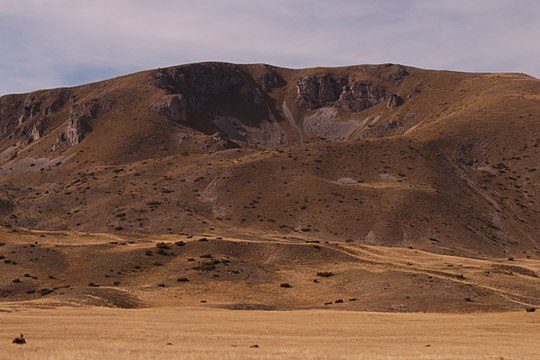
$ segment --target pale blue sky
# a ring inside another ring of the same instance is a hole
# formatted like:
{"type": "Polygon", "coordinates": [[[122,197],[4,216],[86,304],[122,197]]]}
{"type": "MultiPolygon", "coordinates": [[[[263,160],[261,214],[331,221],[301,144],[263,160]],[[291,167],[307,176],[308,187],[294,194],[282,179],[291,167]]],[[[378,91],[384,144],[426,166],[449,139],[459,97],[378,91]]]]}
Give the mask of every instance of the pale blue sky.
{"type": "Polygon", "coordinates": [[[331,1],[309,0],[151,0],[0,0],[0,94],[29,91],[44,88],[75,85],[108,78],[140,70],[208,60],[248,63],[262,62],[288,67],[332,66],[391,62],[427,68],[469,71],[502,71],[525,72],[540,78],[540,0],[337,0],[331,1]]]}

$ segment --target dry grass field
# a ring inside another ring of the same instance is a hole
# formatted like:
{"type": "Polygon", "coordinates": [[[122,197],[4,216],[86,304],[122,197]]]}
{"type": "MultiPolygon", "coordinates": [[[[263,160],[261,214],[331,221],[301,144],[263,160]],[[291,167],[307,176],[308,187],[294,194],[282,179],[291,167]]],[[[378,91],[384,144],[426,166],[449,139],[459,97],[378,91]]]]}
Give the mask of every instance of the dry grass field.
{"type": "Polygon", "coordinates": [[[49,308],[44,304],[30,309],[17,306],[11,309],[7,303],[1,307],[0,348],[1,359],[193,359],[453,359],[540,359],[540,314],[520,312],[477,314],[433,314],[419,313],[397,314],[318,310],[296,311],[236,311],[208,308],[166,308],[125,310],[101,308],[79,308],[69,307],[49,308]],[[12,338],[20,332],[24,332],[28,345],[10,345],[12,338]]]}

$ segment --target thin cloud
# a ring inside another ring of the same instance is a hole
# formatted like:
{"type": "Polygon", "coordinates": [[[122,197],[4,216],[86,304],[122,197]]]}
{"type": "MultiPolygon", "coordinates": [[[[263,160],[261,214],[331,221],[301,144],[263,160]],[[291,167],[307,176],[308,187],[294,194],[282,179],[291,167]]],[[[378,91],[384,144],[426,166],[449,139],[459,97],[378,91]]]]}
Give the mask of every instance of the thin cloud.
{"type": "Polygon", "coordinates": [[[158,0],[150,2],[139,0],[97,0],[91,1],[43,0],[0,0],[0,93],[20,92],[50,87],[74,85],[144,69],[198,61],[213,60],[245,63],[262,62],[291,67],[324,66],[393,62],[422,67],[471,71],[518,71],[540,76],[540,48],[535,37],[540,31],[540,3],[532,0],[513,1],[509,0],[422,0],[340,1],[276,0],[272,1],[246,0],[217,1],[203,0],[158,0]]]}

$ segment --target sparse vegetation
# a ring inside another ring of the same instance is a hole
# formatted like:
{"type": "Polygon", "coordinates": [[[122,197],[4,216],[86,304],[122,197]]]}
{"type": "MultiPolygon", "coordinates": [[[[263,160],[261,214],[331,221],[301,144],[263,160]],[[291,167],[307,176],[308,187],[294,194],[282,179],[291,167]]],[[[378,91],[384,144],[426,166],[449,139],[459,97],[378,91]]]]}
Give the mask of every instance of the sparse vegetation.
{"type": "Polygon", "coordinates": [[[20,336],[13,339],[12,342],[13,344],[22,345],[26,344],[27,343],[25,338],[23,334],[20,334],[20,336]]]}
{"type": "Polygon", "coordinates": [[[320,277],[326,278],[334,276],[334,273],[332,272],[326,271],[324,272],[317,272],[317,274],[316,275],[320,277]]]}

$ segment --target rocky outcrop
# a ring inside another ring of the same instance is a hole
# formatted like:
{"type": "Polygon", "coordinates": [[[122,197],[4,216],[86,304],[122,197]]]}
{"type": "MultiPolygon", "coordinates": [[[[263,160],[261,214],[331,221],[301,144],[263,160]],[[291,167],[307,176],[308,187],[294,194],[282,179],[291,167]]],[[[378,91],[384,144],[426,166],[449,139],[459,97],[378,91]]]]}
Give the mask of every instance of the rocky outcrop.
{"type": "Polygon", "coordinates": [[[384,67],[383,71],[381,73],[381,77],[386,80],[393,83],[396,83],[402,80],[409,75],[409,73],[405,68],[404,66],[396,64],[385,64],[384,67]]]}
{"type": "Polygon", "coordinates": [[[36,99],[36,94],[35,93],[28,95],[23,104],[23,112],[20,116],[18,121],[20,126],[26,119],[31,118],[35,116],[40,114],[41,106],[41,101],[38,99],[36,99]]]}
{"type": "Polygon", "coordinates": [[[12,133],[14,137],[22,139],[25,144],[29,144],[39,139],[43,136],[45,129],[44,122],[43,120],[39,120],[32,124],[25,124],[20,126],[12,133]]]}
{"type": "Polygon", "coordinates": [[[50,90],[32,93],[27,96],[23,103],[23,108],[18,120],[19,125],[23,124],[27,119],[31,119],[40,116],[45,117],[58,111],[65,105],[69,97],[69,90],[65,89],[53,89],[55,90],[50,90]]]}
{"type": "Polygon", "coordinates": [[[245,98],[254,103],[258,105],[264,104],[265,102],[265,95],[262,90],[256,87],[249,86],[248,84],[244,84],[240,89],[239,93],[245,97],[245,98]]]}
{"type": "Polygon", "coordinates": [[[0,97],[0,137],[5,138],[12,134],[18,125],[18,120],[20,116],[21,110],[23,106],[23,95],[8,95],[0,97]]]}
{"type": "Polygon", "coordinates": [[[188,103],[185,97],[181,94],[175,94],[173,95],[168,95],[164,100],[154,104],[153,107],[153,111],[161,115],[166,116],[170,120],[176,123],[185,123],[188,119],[188,103]]]}
{"type": "Polygon", "coordinates": [[[297,104],[304,108],[311,110],[318,109],[338,100],[339,97],[347,83],[347,80],[342,79],[336,80],[329,76],[324,76],[320,77],[316,76],[306,76],[298,79],[296,83],[296,89],[297,95],[296,100],[297,104]]]}
{"type": "Polygon", "coordinates": [[[83,104],[76,104],[71,108],[67,124],[64,131],[58,135],[56,142],[52,146],[52,151],[60,150],[64,150],[74,145],[79,144],[92,129],[90,125],[89,121],[93,119],[98,115],[100,108],[98,104],[94,102],[83,104]]]}
{"type": "Polygon", "coordinates": [[[208,63],[202,63],[159,70],[155,72],[156,85],[171,94],[184,94],[183,104],[188,104],[191,111],[198,113],[205,113],[224,97],[238,96],[237,103],[245,102],[260,105],[264,104],[268,99],[266,93],[277,87],[283,86],[287,83],[275,72],[270,67],[264,68],[253,77],[245,68],[232,64],[208,63]]]}
{"type": "Polygon", "coordinates": [[[387,106],[389,109],[393,109],[398,107],[402,105],[404,102],[404,100],[399,96],[395,94],[390,94],[390,95],[387,102],[387,106]]]}
{"type": "Polygon", "coordinates": [[[29,134],[28,139],[31,142],[38,140],[43,136],[44,130],[44,125],[43,121],[37,121],[32,127],[29,134]]]}
{"type": "Polygon", "coordinates": [[[263,74],[255,79],[260,85],[262,89],[266,92],[271,92],[273,89],[282,87],[286,85],[286,82],[274,71],[269,70],[263,74]]]}
{"type": "Polygon", "coordinates": [[[239,145],[225,137],[221,133],[217,132],[210,136],[200,144],[201,149],[209,150],[212,152],[229,149],[235,148],[239,148],[239,145]]]}
{"type": "MultiPolygon", "coordinates": [[[[45,120],[37,120],[33,125],[29,127],[29,131],[25,131],[25,135],[24,140],[26,144],[29,144],[33,142],[38,140],[44,135],[46,127],[45,126],[45,120]]],[[[28,129],[26,126],[24,130],[28,129]]]]}
{"type": "Polygon", "coordinates": [[[6,137],[20,139],[27,143],[34,141],[43,136],[47,131],[45,124],[48,118],[61,110],[65,105],[69,99],[71,90],[67,89],[54,89],[34,92],[26,95],[9,95],[0,97],[0,137],[4,138],[6,137]]]}
{"type": "Polygon", "coordinates": [[[200,95],[212,95],[214,96],[227,93],[235,88],[239,90],[243,82],[242,76],[242,72],[233,65],[207,63],[205,64],[193,64],[189,66],[182,66],[171,68],[158,70],[154,75],[158,87],[165,89],[171,93],[175,94],[184,93],[194,93],[200,95]]]}
{"type": "Polygon", "coordinates": [[[389,93],[384,87],[365,81],[358,82],[350,79],[335,79],[329,76],[307,76],[298,79],[296,85],[296,103],[301,107],[308,110],[313,110],[325,107],[334,107],[342,111],[351,112],[358,112],[380,103],[387,101],[388,108],[394,108],[403,104],[403,100],[399,96],[389,93]]]}
{"type": "Polygon", "coordinates": [[[357,112],[362,111],[386,100],[388,96],[386,90],[379,86],[375,86],[368,82],[353,82],[344,87],[337,104],[341,110],[349,112],[357,112]]]}
{"type": "Polygon", "coordinates": [[[251,65],[246,68],[238,65],[221,63],[202,63],[157,70],[154,74],[157,86],[175,94],[182,93],[186,94],[195,93],[200,96],[217,96],[233,92],[240,92],[245,95],[251,96],[257,93],[259,98],[262,92],[271,92],[273,89],[285,86],[287,84],[279,74],[274,70],[276,68],[266,65],[251,65]],[[245,91],[247,87],[250,91],[245,91]]]}
{"type": "Polygon", "coordinates": [[[158,70],[153,74],[157,85],[168,93],[169,98],[152,106],[156,111],[174,121],[202,132],[207,135],[213,134],[217,131],[224,133],[229,133],[216,124],[220,118],[227,117],[238,119],[241,126],[260,127],[264,125],[273,114],[273,100],[267,92],[275,86],[281,86],[285,83],[269,66],[259,65],[244,66],[231,64],[217,63],[203,63],[158,70]]]}

